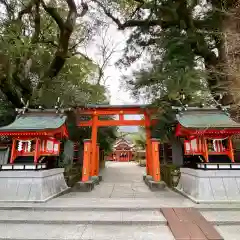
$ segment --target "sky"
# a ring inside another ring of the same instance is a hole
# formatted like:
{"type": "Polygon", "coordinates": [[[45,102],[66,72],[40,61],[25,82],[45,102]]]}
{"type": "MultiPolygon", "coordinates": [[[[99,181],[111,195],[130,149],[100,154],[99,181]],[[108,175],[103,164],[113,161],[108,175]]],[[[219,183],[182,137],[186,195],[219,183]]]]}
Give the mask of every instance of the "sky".
{"type": "MultiPolygon", "coordinates": [[[[128,69],[121,69],[114,64],[122,57],[124,48],[125,48],[127,39],[130,34],[130,30],[118,30],[116,24],[112,22],[112,20],[107,17],[94,5],[90,5],[89,14],[85,15],[86,20],[91,22],[94,18],[103,20],[108,25],[107,35],[100,27],[99,29],[102,34],[98,37],[99,33],[96,34],[91,44],[89,44],[87,49],[85,48],[86,53],[91,59],[96,60],[97,63],[101,62],[100,50],[99,49],[102,42],[102,36],[106,35],[104,42],[107,43],[109,48],[114,48],[114,53],[111,57],[109,63],[105,69],[105,75],[107,79],[104,85],[108,88],[110,95],[110,105],[135,104],[139,104],[136,100],[131,97],[131,93],[122,87],[123,83],[122,79],[122,75],[131,74],[131,71],[137,69],[139,65],[138,62],[134,64],[128,69]]],[[[78,5],[80,5],[81,0],[75,0],[78,5]]]]}
{"type": "MultiPolygon", "coordinates": [[[[113,45],[118,47],[115,47],[115,53],[112,55],[110,63],[105,70],[105,76],[108,77],[104,85],[108,88],[110,95],[110,105],[136,104],[140,104],[144,102],[144,100],[137,101],[131,97],[131,93],[125,89],[121,88],[122,82],[121,78],[123,74],[130,74],[132,70],[137,69],[139,66],[140,61],[136,63],[126,70],[120,69],[115,66],[115,62],[119,60],[123,54],[123,50],[126,45],[126,41],[130,33],[130,30],[120,31],[118,30],[116,24],[112,22],[109,18],[105,16],[103,12],[98,10],[100,9],[94,3],[89,5],[89,12],[83,17],[91,21],[92,21],[92,18],[100,19],[106,22],[109,28],[107,33],[109,42],[109,45],[113,45]]],[[[99,59],[97,52],[99,53],[98,48],[99,41],[96,37],[92,44],[88,45],[88,49],[85,49],[86,53],[90,58],[98,61],[99,59]]],[[[75,0],[80,12],[81,6],[81,0],[75,0]]],[[[100,36],[99,40],[101,40],[100,36]]]]}
{"type": "Polygon", "coordinates": [[[127,36],[122,31],[118,31],[115,26],[111,25],[109,29],[109,33],[111,36],[111,40],[115,41],[116,46],[117,44],[116,53],[113,54],[110,65],[105,69],[105,75],[108,77],[105,83],[110,92],[110,103],[114,105],[117,104],[130,104],[135,102],[135,100],[131,98],[130,93],[131,92],[126,91],[126,89],[121,88],[121,76],[127,72],[129,73],[129,71],[125,71],[120,69],[121,68],[116,67],[114,63],[120,58],[122,54],[122,50],[125,46],[125,42],[127,38],[127,36]]]}
{"type": "MultiPolygon", "coordinates": [[[[123,49],[126,47],[127,34],[126,32],[117,30],[116,26],[114,24],[110,24],[107,32],[108,38],[107,36],[106,41],[110,46],[108,47],[114,46],[115,51],[111,58],[111,59],[104,72],[106,79],[105,85],[109,91],[110,97],[110,105],[140,104],[144,102],[142,101],[138,102],[131,97],[131,93],[125,89],[122,85],[123,85],[122,75],[129,74],[131,75],[131,71],[136,69],[139,67],[139,63],[134,64],[134,65],[127,69],[121,69],[114,64],[120,59],[123,53],[123,49]]],[[[87,55],[93,59],[97,62],[101,62],[101,58],[99,55],[99,49],[96,42],[101,42],[99,41],[95,39],[95,40],[86,50],[87,55]]],[[[118,128],[122,132],[138,132],[138,126],[122,126],[118,128]]],[[[134,119],[137,120],[142,117],[138,115],[129,115],[124,118],[130,120],[134,119]]]]}
{"type": "MultiPolygon", "coordinates": [[[[132,104],[137,102],[131,97],[130,92],[125,89],[121,86],[122,84],[122,75],[127,73],[130,74],[132,68],[126,70],[122,69],[114,65],[121,57],[123,53],[123,49],[125,48],[127,38],[127,34],[125,32],[117,30],[116,26],[114,24],[110,24],[107,32],[107,36],[104,41],[108,44],[109,49],[113,48],[114,52],[111,56],[109,63],[105,69],[104,72],[106,80],[105,85],[109,91],[110,95],[110,105],[132,104]]],[[[101,45],[101,36],[98,42],[97,36],[95,40],[86,50],[87,55],[89,56],[97,62],[101,63],[102,58],[101,58],[98,44],[101,45]]]]}
{"type": "MultiPolygon", "coordinates": [[[[131,93],[124,88],[122,82],[122,75],[125,74],[131,74],[132,70],[136,69],[136,65],[135,65],[130,68],[126,70],[121,69],[118,67],[116,67],[114,63],[122,56],[123,50],[126,44],[125,42],[127,38],[127,34],[122,31],[117,30],[115,26],[114,25],[110,25],[108,33],[109,33],[111,37],[110,41],[114,40],[112,41],[116,43],[117,47],[116,52],[112,57],[111,62],[107,68],[105,70],[105,75],[108,77],[105,84],[108,89],[109,89],[110,95],[110,104],[112,105],[135,104],[140,104],[136,100],[131,97],[131,93]]],[[[122,132],[138,132],[138,126],[122,126],[118,128],[122,132]]],[[[130,119],[128,120],[135,119],[137,120],[141,118],[140,117],[139,115],[130,115],[126,116],[125,115],[125,119],[130,119]]]]}

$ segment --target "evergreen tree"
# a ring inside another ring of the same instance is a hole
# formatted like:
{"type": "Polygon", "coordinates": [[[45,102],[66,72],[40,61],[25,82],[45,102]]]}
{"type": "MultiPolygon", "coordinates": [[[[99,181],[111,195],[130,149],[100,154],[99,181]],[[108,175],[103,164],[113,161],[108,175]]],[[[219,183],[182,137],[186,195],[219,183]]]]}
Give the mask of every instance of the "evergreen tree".
{"type": "MultiPolygon", "coordinates": [[[[204,77],[213,97],[218,101],[221,94],[222,95],[221,104],[231,104],[232,107],[239,104],[239,98],[235,98],[231,85],[233,78],[229,77],[228,71],[224,71],[229,64],[227,61],[226,38],[225,34],[231,23],[235,22],[235,32],[237,31],[238,21],[235,13],[235,18],[228,15],[232,10],[238,7],[238,1],[226,0],[202,0],[198,1],[182,0],[148,0],[118,1],[105,1],[93,0],[112,21],[117,25],[120,30],[129,29],[133,30],[128,40],[124,58],[120,64],[128,65],[140,57],[142,52],[146,51],[150,53],[151,57],[155,57],[155,52],[158,48],[161,54],[157,54],[160,64],[157,64],[160,73],[164,73],[165,81],[168,81],[169,74],[173,76],[175,73],[174,80],[177,86],[181,77],[191,89],[188,79],[193,77],[199,84],[205,86],[203,79],[196,71],[196,66],[200,62],[204,63],[202,69],[206,73],[204,77]],[[179,55],[175,55],[176,51],[173,51],[169,56],[169,48],[178,48],[179,55]],[[121,17],[117,18],[122,11],[121,17]],[[169,71],[171,72],[166,72],[166,66],[169,71]],[[183,62],[184,67],[180,66],[183,62]],[[180,43],[181,48],[178,47],[180,43]],[[167,36],[167,42],[165,41],[167,36]]],[[[151,78],[145,78],[149,81],[149,85],[155,85],[151,78]]],[[[162,81],[156,84],[162,88],[162,81]]],[[[157,91],[158,97],[161,92],[157,91]]],[[[152,72],[152,69],[147,72],[152,72]]]]}

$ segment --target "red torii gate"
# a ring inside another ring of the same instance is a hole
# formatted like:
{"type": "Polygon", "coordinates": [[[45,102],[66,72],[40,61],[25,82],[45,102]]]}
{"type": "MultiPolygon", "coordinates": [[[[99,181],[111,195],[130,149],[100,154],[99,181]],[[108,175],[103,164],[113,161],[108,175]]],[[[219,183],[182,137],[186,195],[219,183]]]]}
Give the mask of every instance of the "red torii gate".
{"type": "Polygon", "coordinates": [[[82,115],[91,116],[91,120],[82,121],[78,121],[78,127],[92,127],[91,140],[86,140],[84,144],[84,156],[82,176],[82,182],[88,181],[90,177],[94,176],[98,176],[99,172],[99,147],[97,143],[97,133],[98,127],[109,126],[144,126],[146,130],[146,174],[152,176],[154,181],[160,181],[160,175],[159,152],[158,148],[159,142],[155,139],[151,139],[151,126],[158,120],[154,119],[151,119],[151,115],[157,112],[157,109],[153,108],[148,105],[88,105],[77,108],[77,114],[82,115]],[[128,120],[123,117],[126,115],[144,115],[144,119],[136,120],[128,120]],[[99,119],[99,116],[108,116],[110,115],[114,116],[118,115],[120,119],[109,120],[105,120],[99,119]]]}

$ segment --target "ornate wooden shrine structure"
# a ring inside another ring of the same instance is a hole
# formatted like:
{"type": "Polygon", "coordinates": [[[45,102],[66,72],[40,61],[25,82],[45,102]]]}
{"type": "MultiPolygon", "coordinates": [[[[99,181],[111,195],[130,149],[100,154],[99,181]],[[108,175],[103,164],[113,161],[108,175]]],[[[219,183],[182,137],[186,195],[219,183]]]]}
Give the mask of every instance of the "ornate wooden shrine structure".
{"type": "Polygon", "coordinates": [[[113,151],[108,157],[107,155],[107,160],[114,161],[124,162],[128,162],[132,160],[135,152],[134,148],[134,144],[133,144],[124,138],[118,138],[113,147],[113,151]]]}
{"type": "Polygon", "coordinates": [[[18,114],[14,122],[9,125],[0,128],[0,137],[8,137],[11,141],[11,149],[9,159],[5,159],[5,162],[0,163],[0,169],[3,170],[15,169],[19,170],[23,169],[27,170],[34,169],[41,169],[46,168],[46,163],[45,158],[51,158],[56,160],[64,150],[63,140],[67,140],[70,138],[67,123],[69,121],[67,115],[63,110],[53,109],[43,110],[45,109],[32,109],[24,108],[18,110],[18,114]],[[17,162],[17,165],[13,164],[17,162]]]}
{"type": "Polygon", "coordinates": [[[199,156],[199,164],[197,164],[198,168],[209,168],[207,169],[219,168],[220,163],[225,164],[225,165],[220,166],[220,168],[226,167],[227,168],[240,168],[240,166],[231,164],[235,162],[234,155],[234,151],[232,141],[232,136],[240,134],[240,124],[234,121],[229,117],[227,113],[216,108],[198,108],[190,107],[185,111],[177,114],[176,117],[177,123],[175,135],[178,137],[184,137],[184,157],[193,156],[199,156]],[[226,163],[232,163],[227,165],[226,163]]]}
{"type": "Polygon", "coordinates": [[[78,107],[77,111],[77,115],[82,116],[82,115],[89,116],[90,120],[78,121],[78,127],[91,127],[92,131],[91,140],[86,140],[84,145],[84,158],[83,167],[82,182],[87,182],[92,177],[98,176],[99,172],[99,154],[97,142],[97,128],[104,126],[145,126],[146,130],[146,171],[147,175],[151,176],[154,181],[159,182],[160,180],[160,173],[159,152],[158,148],[159,142],[155,139],[151,139],[151,127],[157,120],[152,119],[151,115],[153,115],[156,110],[147,105],[122,105],[124,106],[116,105],[117,106],[109,105],[87,105],[82,107],[78,107]],[[136,115],[136,114],[145,116],[140,120],[128,120],[123,117],[126,115],[136,115]],[[116,116],[117,115],[119,119],[104,120],[100,117],[107,116],[116,116]]]}

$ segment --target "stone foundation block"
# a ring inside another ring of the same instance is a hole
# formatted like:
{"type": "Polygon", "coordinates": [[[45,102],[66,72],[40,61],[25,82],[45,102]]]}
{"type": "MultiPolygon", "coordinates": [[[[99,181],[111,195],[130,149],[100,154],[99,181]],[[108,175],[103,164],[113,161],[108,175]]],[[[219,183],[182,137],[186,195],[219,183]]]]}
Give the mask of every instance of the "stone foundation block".
{"type": "Polygon", "coordinates": [[[15,201],[38,202],[44,202],[50,199],[63,193],[69,189],[65,181],[63,173],[65,169],[61,168],[46,170],[34,171],[0,171],[0,201],[15,201]]]}
{"type": "Polygon", "coordinates": [[[199,169],[181,168],[181,175],[180,180],[176,189],[183,194],[188,197],[193,201],[197,203],[223,203],[240,202],[240,170],[205,170],[199,169]]]}
{"type": "Polygon", "coordinates": [[[90,180],[86,182],[84,182],[78,181],[80,182],[76,183],[72,190],[74,191],[83,192],[89,192],[93,190],[94,188],[95,183],[94,180],[90,180]]]}
{"type": "Polygon", "coordinates": [[[143,179],[146,184],[150,189],[152,191],[158,191],[163,190],[166,186],[165,182],[161,181],[157,182],[153,180],[151,176],[147,175],[142,177],[144,178],[143,179]]]}
{"type": "Polygon", "coordinates": [[[102,176],[92,176],[91,179],[94,183],[94,184],[99,185],[99,184],[102,180],[102,176]]]}

